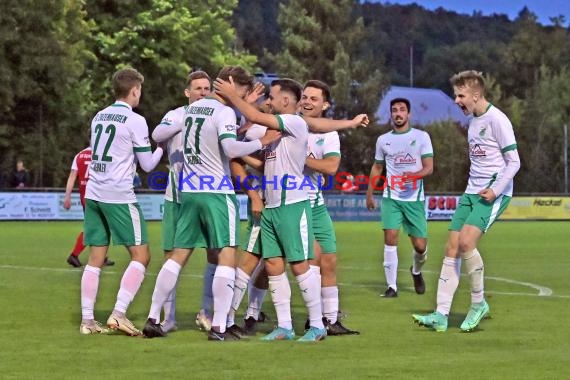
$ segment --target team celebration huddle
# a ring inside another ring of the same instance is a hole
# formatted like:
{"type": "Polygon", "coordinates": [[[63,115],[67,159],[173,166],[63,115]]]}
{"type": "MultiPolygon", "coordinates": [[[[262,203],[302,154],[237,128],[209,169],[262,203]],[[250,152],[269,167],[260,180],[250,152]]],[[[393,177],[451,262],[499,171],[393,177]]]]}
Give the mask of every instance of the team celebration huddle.
{"type": "MultiPolygon", "coordinates": [[[[144,76],[134,69],[119,69],[112,78],[115,102],[97,113],[91,124],[91,158],[85,190],[83,243],[91,250],[81,281],[81,334],[98,334],[118,330],[132,336],[163,337],[176,329],[176,289],[182,269],[196,248],[207,249],[201,309],[195,319],[210,341],[249,340],[256,334],[257,323],[266,317],[261,310],[266,293],[271,295],[277,326],[261,340],[321,341],[327,336],[355,335],[360,333],[341,324],[337,278],[337,243],[333,224],[324,200],[320,182],[323,175],[335,175],[341,163],[339,130],[366,127],[370,121],[365,113],[348,120],[335,120],[324,117],[333,102],[328,84],[312,79],[303,85],[292,79],[275,79],[268,89],[240,66],[225,66],[213,81],[205,71],[190,72],[184,92],[188,104],[167,112],[150,137],[145,118],[134,112],[142,95],[144,76]],[[127,317],[127,310],[142,284],[150,258],[147,227],[132,185],[137,166],[150,173],[160,162],[165,150],[168,157],[169,179],[165,193],[162,232],[163,263],[154,286],[147,321],[140,331],[127,317]],[[107,253],[112,238],[115,245],[124,245],[132,258],[123,275],[113,310],[104,325],[93,318],[102,267],[109,264],[107,253]],[[288,263],[306,307],[305,330],[301,335],[294,330],[291,308],[291,287],[287,273],[288,263]],[[234,188],[245,189],[248,199],[246,236],[240,236],[239,208],[234,188]],[[235,322],[246,293],[249,299],[241,327],[235,322]],[[302,177],[313,186],[290,185],[302,177]],[[151,137],[159,146],[152,152],[151,137]],[[256,183],[270,177],[273,182],[256,183]]],[[[412,316],[417,323],[437,331],[446,331],[452,300],[459,283],[461,263],[465,263],[471,288],[471,307],[459,329],[472,332],[491,311],[484,297],[484,264],[476,244],[506,208],[512,195],[513,179],[520,166],[512,125],[504,114],[485,99],[485,80],[477,71],[465,71],[451,77],[456,103],[466,115],[473,114],[468,131],[470,168],[468,184],[452,220],[437,289],[437,306],[433,314],[412,316]]],[[[390,101],[392,131],[378,137],[370,178],[383,177],[389,185],[391,176],[405,179],[384,187],[381,209],[384,234],[384,265],[387,287],[383,297],[397,297],[398,239],[402,224],[413,245],[411,275],[416,294],[425,294],[426,285],[422,273],[428,249],[423,179],[434,171],[434,154],[429,134],[410,126],[410,100],[400,97],[390,101]]],[[[376,184],[368,182],[367,208],[376,209],[374,194],[376,184]]],[[[81,265],[74,254],[67,260],[74,266],[81,265]]]]}

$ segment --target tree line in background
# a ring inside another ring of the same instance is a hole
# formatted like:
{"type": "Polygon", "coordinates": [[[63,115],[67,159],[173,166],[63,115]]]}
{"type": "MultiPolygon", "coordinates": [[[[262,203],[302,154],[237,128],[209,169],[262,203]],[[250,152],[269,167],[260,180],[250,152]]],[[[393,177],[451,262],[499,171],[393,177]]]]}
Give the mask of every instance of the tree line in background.
{"type": "MultiPolygon", "coordinates": [[[[448,79],[455,72],[473,68],[486,72],[489,85],[489,98],[511,118],[517,137],[523,166],[516,179],[516,192],[560,192],[564,190],[563,129],[570,113],[570,37],[563,16],[554,17],[550,26],[538,25],[536,16],[525,8],[513,22],[505,16],[462,15],[440,9],[431,12],[417,5],[387,5],[349,0],[219,0],[57,0],[46,2],[4,0],[0,6],[0,170],[6,175],[20,157],[31,171],[33,186],[64,186],[73,155],[87,144],[90,121],[96,111],[111,102],[110,77],[118,67],[133,66],[145,75],[143,98],[138,110],[153,128],[165,112],[184,103],[183,90],[188,72],[199,67],[214,76],[225,64],[240,64],[252,71],[263,70],[299,80],[320,79],[331,85],[334,101],[333,118],[345,118],[363,112],[373,116],[388,85],[410,85],[410,47],[413,47],[413,86],[439,89],[451,94],[448,79]]],[[[436,155],[436,170],[425,186],[431,191],[463,191],[468,165],[465,131],[452,123],[438,123],[426,127],[432,138],[436,155]]],[[[341,136],[343,154],[342,169],[356,174],[368,172],[373,161],[376,136],[389,130],[389,126],[374,124],[368,128],[343,132],[341,136]]]]}

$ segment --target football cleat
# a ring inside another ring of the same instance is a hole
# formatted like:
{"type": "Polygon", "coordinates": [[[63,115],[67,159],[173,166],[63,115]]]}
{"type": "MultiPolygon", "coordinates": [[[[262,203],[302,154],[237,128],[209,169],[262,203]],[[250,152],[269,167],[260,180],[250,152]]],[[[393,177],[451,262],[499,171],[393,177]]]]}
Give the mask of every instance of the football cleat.
{"type": "Polygon", "coordinates": [[[414,285],[415,292],[418,294],[424,294],[425,292],[425,284],[422,273],[416,274],[413,273],[413,266],[410,267],[410,272],[412,276],[414,285]]]}
{"type": "Polygon", "coordinates": [[[382,296],[388,298],[393,298],[398,297],[398,294],[396,290],[389,286],[382,296]]]}
{"type": "Polygon", "coordinates": [[[326,320],[325,326],[327,333],[327,335],[331,336],[346,335],[360,335],[359,331],[353,330],[351,330],[342,325],[340,321],[338,320],[333,324],[326,320]]]}
{"type": "Polygon", "coordinates": [[[143,335],[141,331],[137,329],[131,321],[124,316],[118,316],[114,314],[111,314],[107,321],[107,325],[110,329],[123,331],[125,333],[130,336],[139,336],[143,335]]]}
{"type": "Polygon", "coordinates": [[[448,325],[448,317],[436,311],[430,314],[425,315],[415,314],[412,315],[414,322],[420,325],[420,326],[424,326],[432,329],[438,332],[446,332],[448,325]]]}
{"type": "Polygon", "coordinates": [[[311,326],[303,336],[297,341],[302,342],[314,342],[319,341],[325,339],[325,338],[327,334],[327,330],[323,328],[323,329],[311,326]]]}
{"type": "Polygon", "coordinates": [[[470,332],[474,330],[478,326],[482,319],[488,316],[490,310],[489,306],[484,299],[482,302],[471,305],[470,309],[465,319],[459,328],[464,332],[470,332]]]}
{"type": "Polygon", "coordinates": [[[295,333],[293,329],[287,329],[279,327],[277,327],[270,333],[269,334],[262,337],[261,340],[269,341],[280,340],[290,340],[294,339],[295,335],[295,333]]]}
{"type": "Polygon", "coordinates": [[[162,329],[161,325],[158,323],[157,324],[155,319],[149,318],[147,320],[143,329],[143,333],[145,337],[149,338],[160,337],[164,337],[167,335],[166,334],[162,329]]]}
{"type": "Polygon", "coordinates": [[[243,330],[245,331],[246,335],[253,336],[256,334],[256,324],[259,322],[253,317],[249,317],[244,320],[244,326],[243,330]]]}
{"type": "Polygon", "coordinates": [[[200,310],[200,311],[196,316],[195,322],[197,326],[198,326],[200,330],[209,331],[211,330],[212,320],[206,314],[204,310],[200,310]]]}
{"type": "Polygon", "coordinates": [[[81,323],[79,331],[81,332],[79,333],[85,335],[98,334],[104,334],[109,332],[109,329],[105,328],[100,322],[93,320],[85,322],[81,323]]]}
{"type": "Polygon", "coordinates": [[[160,323],[163,332],[167,333],[171,331],[175,331],[178,329],[176,321],[165,320],[160,323]]]}
{"type": "Polygon", "coordinates": [[[106,257],[104,262],[104,266],[114,266],[115,264],[115,262],[107,259],[109,258],[107,257],[106,257]]]}
{"type": "Polygon", "coordinates": [[[207,334],[208,340],[213,341],[225,341],[226,339],[226,333],[221,333],[216,331],[212,329],[210,329],[207,334]]]}
{"type": "Polygon", "coordinates": [[[248,337],[246,331],[234,323],[232,326],[226,328],[226,333],[228,333],[232,335],[236,338],[241,340],[242,339],[248,339],[248,337]]]}
{"type": "Polygon", "coordinates": [[[67,259],[67,263],[72,266],[76,268],[81,267],[82,265],[82,264],[77,256],[75,256],[72,254],[71,253],[67,259]]]}

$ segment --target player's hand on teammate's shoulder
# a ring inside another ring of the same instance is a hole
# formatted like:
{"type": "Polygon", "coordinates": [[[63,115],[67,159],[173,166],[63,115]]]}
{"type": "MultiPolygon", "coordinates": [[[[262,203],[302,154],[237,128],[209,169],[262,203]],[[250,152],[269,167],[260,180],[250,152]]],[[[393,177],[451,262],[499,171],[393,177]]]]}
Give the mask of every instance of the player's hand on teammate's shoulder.
{"type": "Polygon", "coordinates": [[[260,140],[262,144],[264,147],[276,141],[282,137],[282,133],[276,130],[268,129],[265,134],[260,140]]]}

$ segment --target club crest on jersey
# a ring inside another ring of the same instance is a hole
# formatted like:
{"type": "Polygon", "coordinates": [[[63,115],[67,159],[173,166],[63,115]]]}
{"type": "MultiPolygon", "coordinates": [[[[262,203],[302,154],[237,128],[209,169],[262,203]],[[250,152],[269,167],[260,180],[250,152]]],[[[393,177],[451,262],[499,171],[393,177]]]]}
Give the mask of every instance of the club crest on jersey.
{"type": "Polygon", "coordinates": [[[407,165],[405,166],[411,165],[415,165],[416,163],[416,159],[409,153],[400,153],[394,156],[394,164],[399,166],[402,165],[407,165]]]}
{"type": "Polygon", "coordinates": [[[225,128],[227,132],[235,132],[238,128],[238,126],[237,125],[233,125],[229,124],[231,125],[226,125],[225,128]]]}
{"type": "Polygon", "coordinates": [[[483,127],[479,132],[479,136],[482,137],[485,135],[487,127],[483,127]]]}
{"type": "Polygon", "coordinates": [[[324,138],[320,137],[322,138],[318,138],[315,143],[316,145],[320,145],[319,146],[324,144],[324,138]]]}
{"type": "Polygon", "coordinates": [[[486,155],[486,151],[479,145],[481,144],[469,144],[469,148],[470,156],[473,157],[485,157],[486,155]]]}
{"type": "Polygon", "coordinates": [[[416,144],[416,140],[413,140],[410,144],[410,146],[415,146],[416,144]]]}
{"type": "Polygon", "coordinates": [[[275,150],[269,150],[265,152],[265,160],[275,159],[277,155],[275,150]]]}

